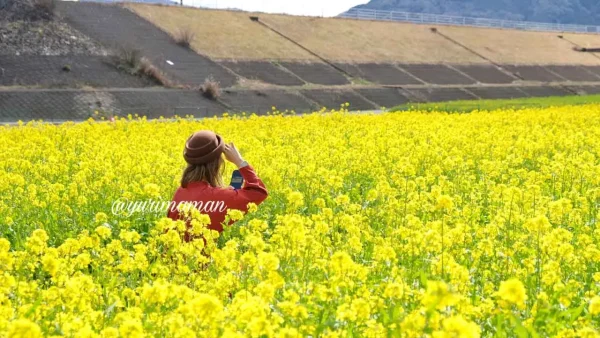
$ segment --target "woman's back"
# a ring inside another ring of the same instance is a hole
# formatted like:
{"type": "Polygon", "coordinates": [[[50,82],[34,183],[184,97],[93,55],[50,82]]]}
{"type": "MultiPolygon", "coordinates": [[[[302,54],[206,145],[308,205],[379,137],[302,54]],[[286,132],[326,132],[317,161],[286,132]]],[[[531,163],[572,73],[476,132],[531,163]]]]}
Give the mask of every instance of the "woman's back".
{"type": "MultiPolygon", "coordinates": [[[[209,131],[200,131],[195,133],[188,139],[184,152],[184,157],[188,165],[183,174],[181,184],[174,195],[172,205],[178,206],[183,203],[190,203],[203,213],[207,214],[210,218],[211,222],[208,228],[219,232],[223,231],[223,224],[228,210],[233,209],[247,212],[249,203],[260,204],[267,198],[268,193],[264,184],[250,165],[244,161],[233,143],[229,144],[223,143],[221,137],[209,131]],[[226,159],[237,166],[244,181],[242,188],[238,190],[223,185],[221,179],[224,163],[220,154],[224,154],[226,159]]],[[[181,220],[181,215],[177,208],[171,208],[167,216],[174,220],[181,220]]],[[[186,241],[190,240],[190,235],[186,234],[186,241]]]]}

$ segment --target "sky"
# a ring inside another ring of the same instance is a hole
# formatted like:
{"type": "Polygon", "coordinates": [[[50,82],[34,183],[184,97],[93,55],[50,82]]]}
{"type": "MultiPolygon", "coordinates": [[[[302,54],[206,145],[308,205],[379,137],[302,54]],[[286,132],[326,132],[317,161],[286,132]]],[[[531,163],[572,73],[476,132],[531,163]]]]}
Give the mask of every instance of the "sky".
{"type": "Polygon", "coordinates": [[[271,13],[283,13],[295,15],[328,16],[335,16],[343,12],[356,5],[367,3],[369,0],[304,0],[300,1],[296,0],[184,0],[184,5],[193,6],[198,6],[216,8],[235,8],[250,11],[257,11],[271,13]]]}

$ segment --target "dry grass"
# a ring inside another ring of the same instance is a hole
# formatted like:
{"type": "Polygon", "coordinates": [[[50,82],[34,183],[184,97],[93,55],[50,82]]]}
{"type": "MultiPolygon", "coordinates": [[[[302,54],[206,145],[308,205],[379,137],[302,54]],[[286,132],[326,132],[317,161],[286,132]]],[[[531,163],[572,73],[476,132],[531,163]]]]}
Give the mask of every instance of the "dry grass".
{"type": "Polygon", "coordinates": [[[137,71],[139,75],[145,76],[155,81],[156,83],[169,88],[177,87],[177,85],[166,76],[164,72],[163,72],[151,63],[152,62],[143,56],[140,60],[138,71],[137,71]]]}
{"type": "Polygon", "coordinates": [[[253,60],[264,59],[289,60],[316,60],[313,56],[280,36],[266,29],[257,23],[250,20],[249,13],[177,7],[127,3],[125,6],[131,9],[139,15],[175,37],[178,33],[181,27],[188,27],[190,31],[194,33],[196,37],[191,43],[191,47],[199,53],[215,59],[253,60]]]}
{"type": "Polygon", "coordinates": [[[432,32],[430,26],[389,22],[368,21],[344,19],[330,19],[276,15],[261,15],[261,20],[292,38],[301,44],[329,60],[352,62],[395,62],[418,63],[482,63],[485,61],[432,32]]]}
{"type": "MultiPolygon", "coordinates": [[[[442,63],[475,64],[489,62],[431,31],[433,26],[391,22],[290,16],[282,15],[258,14],[259,20],[278,30],[302,45],[331,61],[355,62],[442,63]]],[[[194,50],[215,59],[242,60],[270,59],[277,60],[316,61],[312,55],[257,23],[250,20],[251,13],[136,4],[125,5],[174,36],[178,33],[180,26],[189,27],[198,37],[190,44],[194,50]]],[[[598,64],[598,59],[591,55],[574,51],[572,44],[557,37],[558,33],[536,32],[436,25],[438,31],[449,36],[489,59],[499,63],[522,64],[598,64]]],[[[600,46],[600,37],[589,34],[563,34],[583,47],[600,46]]]]}
{"type": "Polygon", "coordinates": [[[133,75],[142,76],[149,78],[158,84],[170,88],[177,87],[177,84],[169,79],[164,72],[152,64],[150,60],[142,56],[139,50],[131,48],[121,48],[118,53],[113,57],[118,68],[133,75]]]}
{"type": "MultiPolygon", "coordinates": [[[[441,26],[437,28],[444,34],[458,41],[495,62],[511,64],[577,64],[584,65],[599,64],[598,59],[584,53],[573,51],[573,44],[557,37],[564,34],[553,32],[539,32],[502,29],[459,27],[453,26],[444,27],[441,26]]],[[[593,36],[580,34],[585,41],[593,36]]]]}
{"type": "Polygon", "coordinates": [[[174,36],[175,42],[179,45],[185,48],[191,48],[191,45],[195,39],[195,33],[192,29],[188,28],[184,28],[186,29],[180,29],[174,36]]]}
{"type": "Polygon", "coordinates": [[[113,56],[117,65],[120,69],[128,71],[132,73],[138,68],[142,56],[140,50],[132,48],[124,47],[119,49],[117,54],[113,56]]]}
{"type": "Polygon", "coordinates": [[[205,79],[204,84],[200,87],[200,91],[204,97],[205,97],[212,100],[216,100],[220,97],[221,93],[220,84],[211,77],[208,77],[210,78],[205,79]]]}

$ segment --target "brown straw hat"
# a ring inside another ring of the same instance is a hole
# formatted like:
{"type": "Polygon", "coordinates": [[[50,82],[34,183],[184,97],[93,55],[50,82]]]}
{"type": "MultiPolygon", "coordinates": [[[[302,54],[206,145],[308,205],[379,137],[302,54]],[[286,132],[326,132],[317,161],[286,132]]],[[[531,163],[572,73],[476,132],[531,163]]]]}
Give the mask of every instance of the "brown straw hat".
{"type": "Polygon", "coordinates": [[[213,132],[206,130],[198,131],[191,135],[186,142],[183,156],[187,163],[192,164],[205,164],[213,161],[219,158],[223,151],[224,145],[221,137],[213,132]]]}

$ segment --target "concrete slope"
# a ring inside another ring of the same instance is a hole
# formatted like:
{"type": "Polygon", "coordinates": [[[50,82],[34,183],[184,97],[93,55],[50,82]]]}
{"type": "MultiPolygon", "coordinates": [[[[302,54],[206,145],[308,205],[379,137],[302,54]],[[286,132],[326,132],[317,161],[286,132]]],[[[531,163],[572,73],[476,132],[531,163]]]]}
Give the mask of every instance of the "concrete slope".
{"type": "Polygon", "coordinates": [[[155,26],[128,10],[120,6],[94,3],[72,2],[59,1],[57,5],[59,12],[64,15],[66,21],[85,34],[98,41],[109,48],[118,48],[122,47],[138,49],[157,66],[165,71],[170,78],[182,84],[191,85],[199,85],[207,78],[211,76],[220,83],[222,87],[230,87],[237,81],[235,76],[211,60],[188,49],[178,46],[170,36],[155,26]],[[171,61],[172,65],[166,61],[171,61]]]}
{"type": "Polygon", "coordinates": [[[10,55],[6,56],[0,55],[0,86],[33,86],[56,87],[101,87],[126,88],[151,86],[156,85],[149,80],[141,77],[130,75],[117,69],[110,57],[102,56],[85,56],[81,55],[57,56],[22,55],[16,56],[10,55]]]}

